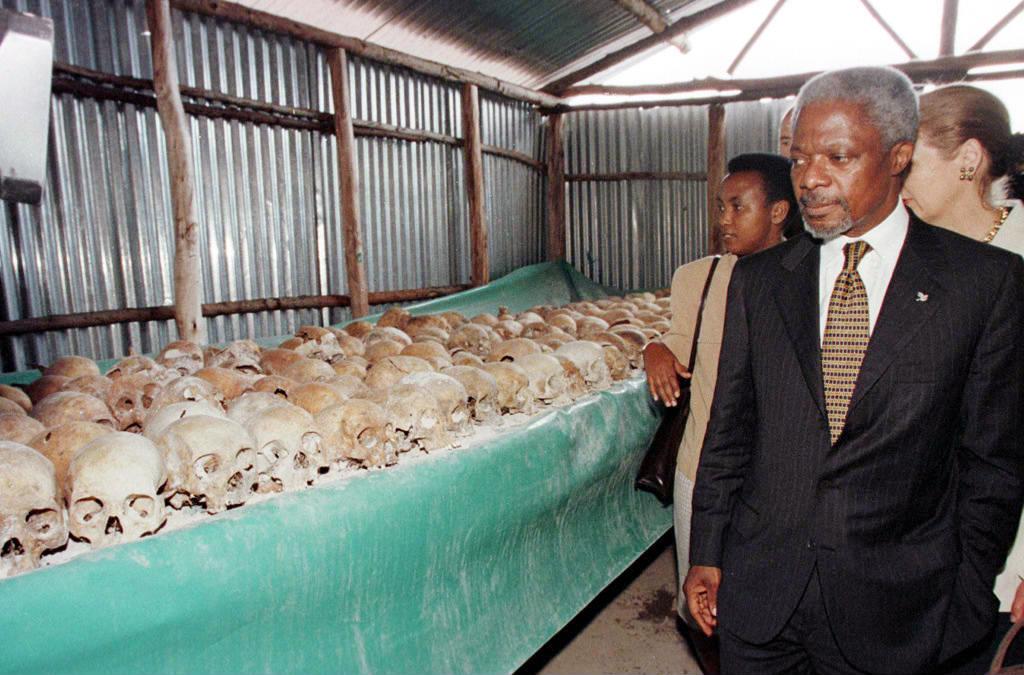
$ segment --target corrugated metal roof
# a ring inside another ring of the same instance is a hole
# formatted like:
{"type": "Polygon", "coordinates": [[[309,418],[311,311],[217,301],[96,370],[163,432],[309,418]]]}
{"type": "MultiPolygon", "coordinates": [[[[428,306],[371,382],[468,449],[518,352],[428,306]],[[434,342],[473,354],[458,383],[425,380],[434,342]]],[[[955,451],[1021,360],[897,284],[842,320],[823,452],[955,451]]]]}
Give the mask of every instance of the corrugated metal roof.
{"type": "MultiPolygon", "coordinates": [[[[445,64],[477,71],[524,86],[539,87],[560,73],[609,46],[630,42],[650,34],[650,29],[614,0],[235,0],[242,5],[445,64]]],[[[671,20],[717,3],[721,0],[647,0],[671,20]]]]}

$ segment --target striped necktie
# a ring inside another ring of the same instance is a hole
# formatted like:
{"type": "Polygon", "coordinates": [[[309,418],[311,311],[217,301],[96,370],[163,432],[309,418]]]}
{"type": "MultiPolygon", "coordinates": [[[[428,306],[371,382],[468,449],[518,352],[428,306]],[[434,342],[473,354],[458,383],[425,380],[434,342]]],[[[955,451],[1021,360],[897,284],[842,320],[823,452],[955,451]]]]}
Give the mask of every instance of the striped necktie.
{"type": "Polygon", "coordinates": [[[868,299],[865,287],[856,267],[871,248],[866,241],[853,241],[844,246],[845,263],[843,270],[837,277],[829,303],[822,349],[822,365],[826,405],[832,445],[836,443],[843,430],[848,410],[860,368],[869,342],[870,332],[868,299]]]}

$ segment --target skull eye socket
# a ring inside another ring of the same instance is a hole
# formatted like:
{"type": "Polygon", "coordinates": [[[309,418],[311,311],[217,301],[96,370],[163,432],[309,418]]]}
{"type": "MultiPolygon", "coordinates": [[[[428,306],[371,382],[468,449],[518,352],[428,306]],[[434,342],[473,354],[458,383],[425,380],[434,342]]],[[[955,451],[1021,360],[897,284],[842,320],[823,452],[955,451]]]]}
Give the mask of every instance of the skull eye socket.
{"type": "Polygon", "coordinates": [[[125,397],[118,400],[117,405],[119,409],[124,410],[129,410],[133,409],[134,405],[134,400],[130,397],[125,397]]]}
{"type": "Polygon", "coordinates": [[[220,459],[215,455],[206,455],[195,460],[193,467],[197,478],[203,478],[216,473],[220,466],[220,459]]]}
{"type": "Polygon", "coordinates": [[[26,517],[26,521],[29,527],[37,534],[43,536],[48,535],[60,526],[60,515],[55,509],[37,509],[29,512],[26,517]]]}
{"type": "Polygon", "coordinates": [[[236,465],[242,465],[249,469],[251,469],[256,457],[256,451],[252,448],[248,448],[247,447],[239,450],[236,454],[236,465]]]}
{"type": "Polygon", "coordinates": [[[128,504],[128,513],[132,513],[140,518],[145,519],[155,512],[156,508],[156,503],[152,498],[146,495],[130,495],[127,500],[128,504]]]}
{"type": "Polygon", "coordinates": [[[91,522],[102,514],[104,509],[104,504],[99,499],[93,498],[83,498],[74,503],[71,510],[71,514],[77,521],[87,524],[91,522]]]}
{"type": "Polygon", "coordinates": [[[372,449],[377,445],[378,441],[377,435],[373,431],[372,429],[365,429],[357,435],[357,439],[361,446],[368,449],[372,449]]]}
{"type": "Polygon", "coordinates": [[[315,432],[306,432],[301,439],[301,446],[304,452],[311,454],[319,454],[321,451],[321,435],[315,432]]]}

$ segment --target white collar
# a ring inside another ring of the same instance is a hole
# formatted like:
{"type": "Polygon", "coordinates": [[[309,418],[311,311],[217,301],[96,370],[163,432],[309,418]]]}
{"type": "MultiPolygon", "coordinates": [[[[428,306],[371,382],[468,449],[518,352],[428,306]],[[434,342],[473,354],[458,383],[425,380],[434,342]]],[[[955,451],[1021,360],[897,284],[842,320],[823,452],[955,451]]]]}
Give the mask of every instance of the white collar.
{"type": "Polygon", "coordinates": [[[895,208],[884,220],[860,237],[852,238],[845,235],[841,235],[822,244],[821,258],[843,257],[843,248],[849,242],[861,240],[866,241],[870,246],[872,251],[877,252],[882,259],[890,266],[895,264],[904,243],[909,226],[909,214],[902,201],[898,200],[895,208]]]}

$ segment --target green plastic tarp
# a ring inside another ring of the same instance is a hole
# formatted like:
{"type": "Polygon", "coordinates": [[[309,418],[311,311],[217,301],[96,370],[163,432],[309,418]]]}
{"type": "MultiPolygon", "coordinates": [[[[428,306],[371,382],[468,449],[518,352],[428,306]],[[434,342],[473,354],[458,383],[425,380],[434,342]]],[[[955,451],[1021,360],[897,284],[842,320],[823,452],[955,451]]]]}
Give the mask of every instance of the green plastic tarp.
{"type": "MultiPolygon", "coordinates": [[[[366,472],[206,518],[194,525],[116,547],[87,553],[67,562],[0,582],[0,673],[494,673],[514,671],[671,526],[671,513],[648,495],[632,490],[633,475],[660,419],[639,377],[561,408],[555,408],[482,443],[407,460],[388,470],[366,472]]],[[[494,311],[499,304],[518,311],[539,303],[562,304],[604,292],[563,264],[546,264],[520,270],[485,287],[417,306],[414,311],[494,311]]]]}

